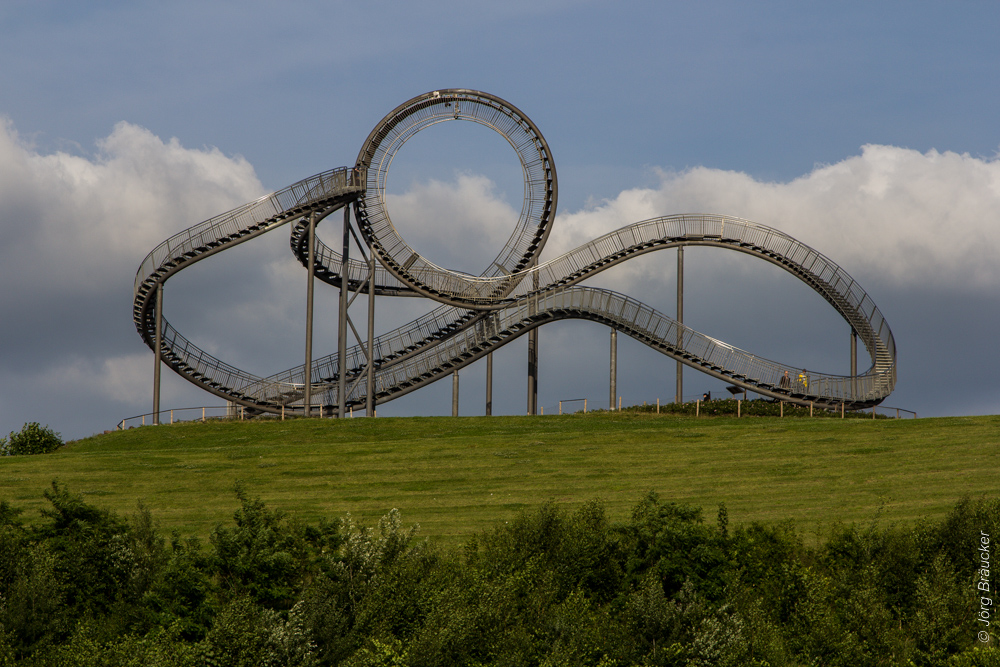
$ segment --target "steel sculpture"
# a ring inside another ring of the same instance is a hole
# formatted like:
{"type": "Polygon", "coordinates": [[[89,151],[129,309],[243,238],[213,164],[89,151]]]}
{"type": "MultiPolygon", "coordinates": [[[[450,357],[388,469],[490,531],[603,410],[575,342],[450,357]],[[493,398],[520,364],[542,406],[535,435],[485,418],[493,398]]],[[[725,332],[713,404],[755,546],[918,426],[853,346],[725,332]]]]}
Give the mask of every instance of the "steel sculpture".
{"type": "Polygon", "coordinates": [[[177,374],[212,393],[257,412],[305,412],[304,396],[319,397],[325,414],[345,414],[345,410],[382,404],[452,374],[514,339],[554,320],[577,318],[599,322],[699,371],[760,395],[799,404],[852,409],[876,406],[892,391],[897,375],[894,337],[880,311],[856,281],[826,256],[773,228],[730,216],[699,214],[670,215],[630,224],[540,265],[537,258],[551,229],[557,201],[557,177],[549,148],[537,127],[518,108],[495,96],[474,90],[450,89],[420,95],[394,109],[370,132],[354,166],[324,172],[192,227],[162,242],[143,261],[134,280],[133,318],[141,338],[177,374]],[[408,325],[348,348],[342,319],[339,352],[276,375],[262,378],[233,367],[196,346],[161,318],[163,286],[172,275],[196,262],[290,223],[292,252],[309,267],[309,228],[340,209],[345,211],[344,251],[355,228],[348,220],[352,207],[364,259],[346,258],[316,238],[312,265],[315,278],[347,290],[376,296],[422,296],[443,304],[408,325]],[[813,372],[759,357],[694,330],[628,296],[603,289],[580,286],[581,281],[644,252],[704,245],[742,252],[777,265],[811,287],[841,315],[851,328],[853,341],[860,338],[872,361],[868,369],[845,376],[813,372]],[[386,179],[394,156],[407,140],[428,126],[456,120],[476,122],[497,131],[514,148],[524,172],[524,198],[519,220],[509,240],[480,277],[434,265],[408,245],[393,225],[385,200],[386,179]],[[787,372],[796,382],[782,381],[787,372]]]}

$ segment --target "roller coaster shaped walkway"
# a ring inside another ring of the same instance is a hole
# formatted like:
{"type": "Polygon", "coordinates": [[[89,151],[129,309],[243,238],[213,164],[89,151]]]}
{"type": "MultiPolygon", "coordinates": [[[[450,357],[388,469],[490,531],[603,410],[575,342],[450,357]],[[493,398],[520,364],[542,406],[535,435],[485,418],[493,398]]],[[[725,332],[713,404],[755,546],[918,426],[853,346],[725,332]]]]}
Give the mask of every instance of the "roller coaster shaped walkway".
{"type": "MultiPolygon", "coordinates": [[[[492,94],[462,89],[434,91],[414,98],[396,108],[374,128],[361,149],[356,164],[318,174],[180,232],[157,246],[143,261],[134,280],[133,320],[143,341],[156,352],[158,290],[174,274],[196,262],[290,223],[292,252],[308,267],[309,228],[334,212],[349,206],[375,263],[341,256],[314,235],[314,276],[331,285],[386,296],[426,296],[443,304],[423,317],[374,339],[370,358],[367,344],[348,348],[342,360],[337,353],[313,361],[309,372],[311,396],[319,396],[328,414],[360,406],[381,404],[413,391],[470,364],[534,328],[560,319],[577,318],[603,323],[688,366],[762,396],[798,404],[853,409],[875,406],[891,393],[896,380],[896,351],[892,332],[876,305],[855,280],[827,257],[776,229],[734,217],[700,214],[669,215],[630,224],[542,264],[536,263],[556,213],[557,179],[549,148],[535,125],[519,109],[492,94]],[[775,264],[811,287],[843,317],[870,354],[871,367],[855,375],[834,375],[809,371],[765,359],[698,332],[626,295],[578,284],[612,266],[648,252],[683,246],[709,246],[742,252],[775,264]],[[438,267],[414,251],[397,233],[385,204],[386,177],[394,155],[411,136],[432,125],[453,120],[473,121],[499,132],[516,151],[524,171],[525,197],[517,227],[497,258],[480,277],[438,267]],[[372,384],[364,380],[371,365],[372,384]]],[[[160,331],[160,359],[178,374],[211,393],[256,412],[305,412],[305,364],[269,377],[257,377],[213,357],[162,320],[160,331]]]]}

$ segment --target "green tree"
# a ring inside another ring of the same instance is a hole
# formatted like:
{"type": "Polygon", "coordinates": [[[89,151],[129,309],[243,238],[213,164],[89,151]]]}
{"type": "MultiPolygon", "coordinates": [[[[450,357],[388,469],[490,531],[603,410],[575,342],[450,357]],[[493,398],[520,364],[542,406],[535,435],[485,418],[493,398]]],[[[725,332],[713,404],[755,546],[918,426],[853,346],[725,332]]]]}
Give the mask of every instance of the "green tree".
{"type": "Polygon", "coordinates": [[[663,503],[655,492],[650,492],[634,509],[631,521],[623,530],[623,547],[628,550],[625,572],[633,584],[638,583],[649,569],[655,570],[663,583],[664,590],[668,597],[678,592],[685,581],[690,579],[701,594],[714,601],[721,600],[729,566],[729,540],[722,532],[704,524],[700,508],[671,502],[663,503]]]}
{"type": "Polygon", "coordinates": [[[21,455],[29,455],[49,453],[63,446],[64,443],[59,434],[55,432],[47,426],[42,427],[36,422],[25,423],[20,432],[11,432],[6,439],[0,438],[0,455],[8,456],[21,455]]]}
{"type": "Polygon", "coordinates": [[[237,485],[235,492],[241,506],[234,514],[235,527],[216,526],[209,538],[213,549],[212,562],[224,593],[224,601],[246,595],[254,602],[272,610],[289,610],[294,603],[308,564],[308,544],[301,531],[287,521],[283,513],[268,509],[260,498],[250,496],[241,485],[237,485]]]}

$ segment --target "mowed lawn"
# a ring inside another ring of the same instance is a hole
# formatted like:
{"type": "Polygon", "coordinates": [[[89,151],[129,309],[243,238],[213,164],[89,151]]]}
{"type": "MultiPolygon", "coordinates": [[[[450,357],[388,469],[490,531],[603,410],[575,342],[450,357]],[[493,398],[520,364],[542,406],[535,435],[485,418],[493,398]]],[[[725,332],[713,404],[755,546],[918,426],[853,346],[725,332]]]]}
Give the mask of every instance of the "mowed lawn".
{"type": "Polygon", "coordinates": [[[96,505],[127,515],[140,503],[151,510],[161,529],[206,538],[215,524],[230,521],[238,502],[233,491],[237,482],[271,506],[307,522],[350,515],[370,525],[391,508],[400,508],[405,524],[420,523],[420,534],[449,544],[550,500],[570,510],[591,499],[601,499],[613,518],[625,518],[643,494],[655,490],[663,499],[700,505],[711,522],[720,503],[726,504],[731,522],[792,520],[804,532],[820,531],[834,521],[906,522],[943,516],[960,497],[1000,494],[1000,416],[897,420],[851,420],[795,418],[702,418],[626,413],[534,417],[400,418],[191,423],[139,428],[80,440],[51,455],[0,458],[0,499],[25,510],[25,518],[34,522],[47,504],[41,494],[55,480],[96,505]]]}

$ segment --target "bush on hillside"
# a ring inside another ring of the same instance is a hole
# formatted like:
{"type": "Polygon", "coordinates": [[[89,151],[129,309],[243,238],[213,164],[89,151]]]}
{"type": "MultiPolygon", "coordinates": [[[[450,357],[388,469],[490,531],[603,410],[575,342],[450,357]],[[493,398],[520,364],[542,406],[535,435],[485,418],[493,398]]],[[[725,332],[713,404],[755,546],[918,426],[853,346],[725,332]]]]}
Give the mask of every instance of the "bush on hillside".
{"type": "Polygon", "coordinates": [[[394,509],[373,527],[355,524],[349,516],[309,526],[274,510],[239,487],[233,520],[215,529],[207,545],[158,536],[151,514],[143,508],[129,519],[110,513],[53,483],[40,524],[21,521],[17,509],[0,500],[0,667],[167,665],[369,666],[446,667],[517,665],[601,667],[697,665],[794,667],[799,665],[1000,667],[1000,649],[975,621],[977,549],[983,535],[1000,535],[1000,502],[992,498],[961,500],[944,520],[902,524],[834,525],[813,541],[791,523],[730,525],[723,506],[716,525],[703,519],[701,509],[646,495],[624,521],[611,521],[600,502],[591,501],[572,513],[550,502],[472,536],[459,551],[415,541],[394,509]]]}
{"type": "MultiPolygon", "coordinates": [[[[622,407],[621,413],[649,413],[694,416],[709,416],[734,417],[738,414],[744,417],[790,417],[841,418],[840,408],[828,409],[816,405],[812,411],[809,407],[786,402],[782,404],[775,400],[759,398],[739,401],[733,398],[719,398],[709,401],[678,403],[647,404],[622,407]]],[[[846,410],[842,416],[847,419],[872,419],[871,410],[846,410]]],[[[892,419],[889,414],[877,413],[875,419],[892,419]]],[[[599,409],[590,412],[608,412],[599,409]]]]}
{"type": "Polygon", "coordinates": [[[0,455],[7,456],[40,454],[49,453],[63,446],[64,443],[59,434],[55,432],[47,426],[42,427],[36,422],[25,423],[20,432],[11,432],[7,439],[0,438],[0,455]]]}

